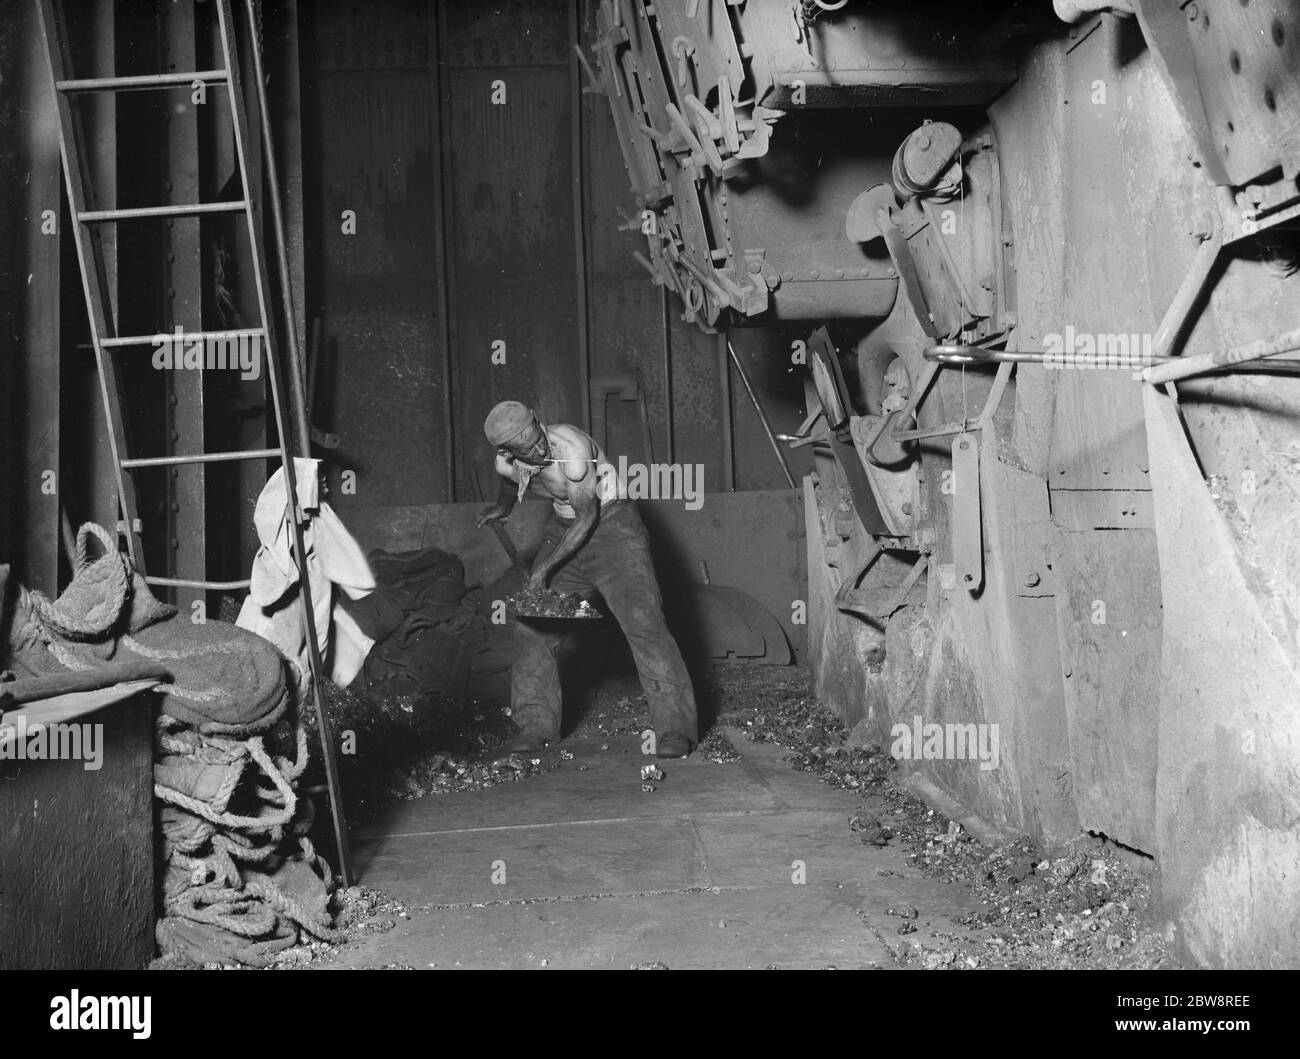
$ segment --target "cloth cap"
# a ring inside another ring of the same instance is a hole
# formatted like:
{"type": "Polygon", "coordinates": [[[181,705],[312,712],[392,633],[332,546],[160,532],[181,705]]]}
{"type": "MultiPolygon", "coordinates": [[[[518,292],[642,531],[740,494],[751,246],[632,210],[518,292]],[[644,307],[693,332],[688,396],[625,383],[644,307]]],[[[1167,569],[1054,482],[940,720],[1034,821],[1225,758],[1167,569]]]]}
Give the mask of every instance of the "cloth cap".
{"type": "Polygon", "coordinates": [[[501,446],[515,438],[530,426],[536,424],[536,418],[532,410],[518,401],[505,401],[496,405],[489,413],[483,426],[488,440],[495,446],[501,446]]]}

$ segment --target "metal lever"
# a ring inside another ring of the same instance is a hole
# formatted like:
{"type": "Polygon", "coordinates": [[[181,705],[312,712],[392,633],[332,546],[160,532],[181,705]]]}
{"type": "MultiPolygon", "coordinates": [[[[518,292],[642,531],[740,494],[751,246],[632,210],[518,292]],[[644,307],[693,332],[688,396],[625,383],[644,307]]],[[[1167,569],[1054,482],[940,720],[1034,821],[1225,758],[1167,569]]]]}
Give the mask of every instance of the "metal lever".
{"type": "MultiPolygon", "coordinates": [[[[980,346],[958,343],[940,343],[926,348],[923,352],[924,359],[942,364],[955,365],[1002,363],[1046,363],[1053,354],[1043,350],[995,350],[980,346]]],[[[1172,359],[1166,355],[1154,354],[1142,359],[1142,365],[1163,363],[1172,359]]]]}
{"type": "Polygon", "coordinates": [[[775,434],[777,440],[789,444],[791,448],[799,447],[825,439],[830,435],[826,432],[815,434],[811,433],[813,425],[824,415],[824,409],[819,407],[816,411],[810,413],[796,434],[775,434]]]}
{"type": "Polygon", "coordinates": [[[943,364],[978,364],[1008,362],[1025,363],[1042,363],[1048,354],[1043,350],[998,351],[979,346],[959,343],[941,343],[926,348],[923,352],[923,357],[927,360],[943,364]]]}

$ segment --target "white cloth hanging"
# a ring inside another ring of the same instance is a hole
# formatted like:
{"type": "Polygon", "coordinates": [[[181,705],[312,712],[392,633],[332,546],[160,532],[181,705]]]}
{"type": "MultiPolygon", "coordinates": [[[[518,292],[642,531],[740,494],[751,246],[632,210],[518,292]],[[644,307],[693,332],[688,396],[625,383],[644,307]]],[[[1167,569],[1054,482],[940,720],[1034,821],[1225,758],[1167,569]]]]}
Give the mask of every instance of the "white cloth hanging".
{"type": "MultiPolygon", "coordinates": [[[[335,599],[336,586],[353,599],[360,599],[376,588],[374,577],[360,548],[328,503],[319,498],[319,459],[294,458],[294,470],[298,503],[303,513],[303,534],[307,573],[320,654],[337,686],[346,687],[357,675],[374,643],[335,599]]],[[[286,515],[287,487],[283,467],[274,473],[259,495],[253,519],[261,545],[253,560],[250,590],[235,624],[270,640],[299,669],[300,687],[307,689],[310,679],[306,626],[300,601],[299,576],[293,554],[294,536],[286,515]]]]}

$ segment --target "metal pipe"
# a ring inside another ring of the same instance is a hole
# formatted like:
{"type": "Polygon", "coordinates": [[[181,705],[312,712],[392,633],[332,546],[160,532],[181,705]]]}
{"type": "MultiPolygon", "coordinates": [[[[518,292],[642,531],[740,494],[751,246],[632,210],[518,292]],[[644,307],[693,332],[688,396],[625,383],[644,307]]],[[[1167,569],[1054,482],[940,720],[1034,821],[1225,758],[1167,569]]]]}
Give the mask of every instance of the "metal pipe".
{"type": "Polygon", "coordinates": [[[84,211],[76,214],[77,220],[83,223],[100,223],[164,217],[178,217],[231,212],[238,212],[247,210],[247,201],[230,201],[228,202],[196,203],[142,207],[137,208],[84,211]]]}
{"type": "Polygon", "coordinates": [[[1269,339],[1259,340],[1211,354],[1205,354],[1172,360],[1158,367],[1147,369],[1143,374],[1143,380],[1155,384],[1176,381],[1193,376],[1230,368],[1236,365],[1267,358],[1300,349],[1300,328],[1269,339]]]}
{"type": "Polygon", "coordinates": [[[278,460],[282,453],[276,448],[243,448],[234,452],[199,452],[192,456],[143,456],[138,459],[122,460],[122,467],[128,470],[142,466],[184,466],[188,464],[219,464],[232,463],[236,460],[278,460]]]}
{"type": "Polygon", "coordinates": [[[730,377],[730,361],[725,348],[729,344],[724,334],[718,333],[721,340],[719,363],[720,371],[720,400],[723,442],[725,447],[723,455],[724,483],[725,491],[735,492],[735,446],[732,404],[732,391],[730,377]]]}
{"type": "Polygon", "coordinates": [[[443,377],[442,396],[445,498],[449,502],[456,503],[456,455],[453,396],[455,375],[451,313],[448,240],[451,223],[447,210],[445,168],[447,164],[446,135],[449,92],[444,80],[445,4],[437,4],[429,21],[432,38],[430,42],[431,72],[436,103],[432,109],[437,157],[433,170],[433,195],[437,218],[435,247],[439,281],[435,286],[435,299],[440,322],[443,345],[443,377]]]}
{"type": "MultiPolygon", "coordinates": [[[[276,159],[267,101],[261,43],[258,38],[253,0],[246,0],[244,4],[249,33],[265,160],[279,277],[286,321],[289,368],[297,384],[290,388],[290,400],[299,449],[302,457],[310,457],[310,421],[306,403],[306,377],[295,312],[276,159]]],[[[245,195],[251,195],[251,189],[245,188],[245,195]]]]}
{"type": "Polygon", "coordinates": [[[668,463],[675,464],[675,414],[673,392],[671,346],[671,335],[669,297],[666,288],[660,287],[661,303],[662,351],[664,379],[665,426],[667,438],[668,463]]]}
{"type": "Polygon", "coordinates": [[[1210,231],[1196,252],[1190,266],[1164,315],[1152,341],[1153,358],[1171,355],[1191,311],[1201,294],[1218,257],[1223,244],[1223,228],[1217,214],[1211,213],[1207,215],[1210,231]]]}
{"type": "Polygon", "coordinates": [[[642,433],[647,465],[655,465],[654,451],[653,437],[649,422],[645,389],[643,385],[638,384],[637,400],[642,429],[642,433]]]}
{"type": "Polygon", "coordinates": [[[55,83],[56,90],[63,92],[121,91],[179,86],[190,86],[195,80],[210,84],[224,83],[227,78],[225,69],[182,71],[170,73],[94,78],[60,80],[55,83]]]}
{"type": "Polygon", "coordinates": [[[1009,350],[994,350],[974,345],[959,343],[943,343],[924,348],[922,356],[927,360],[944,364],[976,365],[1008,362],[1023,363],[1042,363],[1048,355],[1046,351],[1009,350]]]}
{"type": "Polygon", "coordinates": [[[215,591],[236,591],[250,588],[251,580],[247,579],[231,581],[212,581],[168,578],[164,577],[147,576],[143,579],[150,585],[162,587],[191,588],[215,591]]]}
{"type": "Polygon", "coordinates": [[[139,458],[131,458],[120,460],[121,466],[125,469],[186,465],[260,459],[278,459],[283,455],[279,448],[254,449],[223,452],[161,457],[139,458]]]}
{"type": "Polygon", "coordinates": [[[602,92],[599,80],[592,68],[580,45],[574,43],[573,50],[580,63],[582,69],[589,82],[588,89],[594,92],[602,92]]]}
{"type": "MultiPolygon", "coordinates": [[[[587,395],[585,425],[589,430],[592,425],[589,382],[591,377],[590,304],[588,285],[587,251],[589,234],[584,185],[584,174],[583,99],[581,73],[577,65],[570,65],[571,136],[572,144],[572,189],[578,305],[577,319],[580,392],[587,395]]],[[[569,9],[570,44],[581,58],[581,6],[579,0],[570,0],[569,9]]]]}
{"type": "Polygon", "coordinates": [[[60,521],[60,535],[69,569],[72,575],[76,575],[77,569],[76,546],[76,537],[64,506],[60,503],[59,507],[60,521]]]}
{"type": "Polygon", "coordinates": [[[1293,351],[1300,349],[1300,327],[1270,339],[1258,340],[1211,355],[1216,364],[1231,365],[1293,351]]]}
{"type": "Polygon", "coordinates": [[[771,423],[757,395],[747,372],[728,338],[727,348],[743,384],[752,402],[771,445],[779,461],[790,488],[795,488],[796,484],[787,460],[786,455],[778,440],[771,423]]]}
{"type": "Polygon", "coordinates": [[[178,338],[186,343],[217,341],[234,341],[263,336],[264,332],[260,327],[244,329],[211,331],[182,331],[179,336],[163,332],[153,335],[140,335],[101,339],[100,346],[105,349],[144,345],[157,345],[160,340],[172,341],[178,338]]]}

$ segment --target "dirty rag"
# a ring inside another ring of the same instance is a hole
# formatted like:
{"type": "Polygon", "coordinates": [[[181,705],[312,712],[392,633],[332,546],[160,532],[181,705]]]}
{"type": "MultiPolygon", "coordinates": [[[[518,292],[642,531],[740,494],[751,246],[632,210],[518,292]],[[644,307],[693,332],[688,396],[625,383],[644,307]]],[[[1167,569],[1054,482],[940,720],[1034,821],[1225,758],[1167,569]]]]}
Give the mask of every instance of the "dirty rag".
{"type": "MultiPolygon", "coordinates": [[[[355,601],[375,589],[375,581],[362,551],[328,503],[319,498],[319,460],[298,458],[294,459],[297,499],[304,516],[303,539],[319,652],[330,669],[330,678],[342,688],[354,681],[374,643],[339,603],[336,588],[355,601]]],[[[294,537],[286,513],[288,491],[283,468],[275,471],[260,494],[253,517],[261,545],[253,561],[250,590],[235,624],[272,641],[297,668],[300,689],[307,689],[310,680],[306,625],[300,601],[299,572],[293,553],[294,537]]]]}

